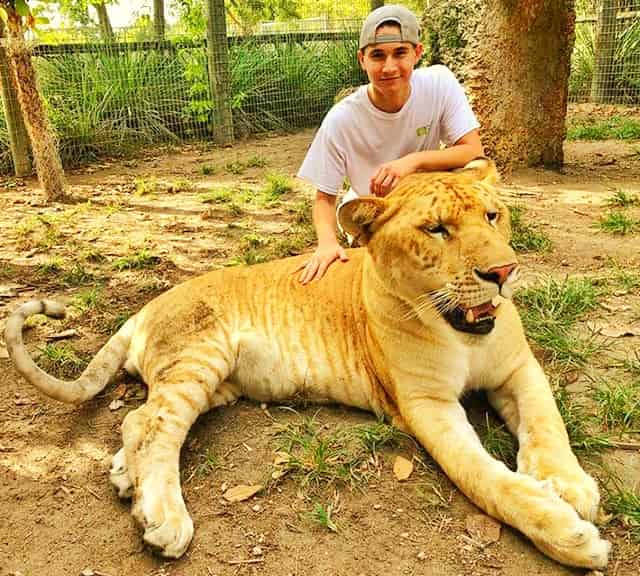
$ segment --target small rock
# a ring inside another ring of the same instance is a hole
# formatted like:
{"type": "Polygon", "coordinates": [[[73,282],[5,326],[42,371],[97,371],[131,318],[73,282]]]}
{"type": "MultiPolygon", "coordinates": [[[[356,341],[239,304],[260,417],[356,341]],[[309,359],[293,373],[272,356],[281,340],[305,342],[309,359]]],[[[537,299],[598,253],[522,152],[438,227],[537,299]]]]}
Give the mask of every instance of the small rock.
{"type": "Polygon", "coordinates": [[[267,408],[267,404],[263,402],[263,403],[260,404],[260,408],[263,410],[266,410],[267,408]]]}
{"type": "Polygon", "coordinates": [[[81,576],[95,576],[95,572],[91,569],[87,568],[83,570],[80,572],[81,576]]]}
{"type": "Polygon", "coordinates": [[[258,504],[257,504],[252,507],[252,510],[257,513],[262,511],[262,507],[258,504]]]}
{"type": "Polygon", "coordinates": [[[226,492],[228,488],[228,486],[227,482],[224,482],[221,486],[221,490],[222,492],[226,492]]]}
{"type": "Polygon", "coordinates": [[[263,551],[261,547],[259,546],[254,546],[251,552],[253,556],[259,556],[263,555],[263,551]]]}
{"type": "Polygon", "coordinates": [[[400,537],[403,538],[407,538],[409,537],[409,533],[408,532],[404,532],[400,534],[400,537]]]}
{"type": "Polygon", "coordinates": [[[426,555],[425,552],[421,551],[417,554],[417,559],[421,561],[423,561],[426,559],[426,555]]]}
{"type": "Polygon", "coordinates": [[[374,504],[373,509],[376,510],[380,510],[382,508],[381,504],[374,504]]]}

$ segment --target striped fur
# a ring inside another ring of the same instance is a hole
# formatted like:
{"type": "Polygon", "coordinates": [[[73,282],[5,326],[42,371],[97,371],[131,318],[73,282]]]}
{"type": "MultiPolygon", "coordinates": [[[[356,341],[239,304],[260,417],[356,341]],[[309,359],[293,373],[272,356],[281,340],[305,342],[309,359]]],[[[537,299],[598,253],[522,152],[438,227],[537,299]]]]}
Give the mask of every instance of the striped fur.
{"type": "Polygon", "coordinates": [[[243,397],[276,402],[295,396],[317,401],[335,401],[381,414],[415,435],[459,488],[482,510],[522,531],[544,552],[565,564],[596,568],[606,565],[609,546],[592,524],[600,501],[595,481],[582,470],[572,452],[546,378],[527,345],[518,315],[509,298],[515,274],[515,255],[509,245],[509,215],[493,190],[495,167],[485,160],[476,160],[466,172],[409,175],[386,199],[364,198],[350,203],[339,213],[343,227],[367,245],[349,252],[349,262],[334,264],[322,280],[303,287],[294,275],[304,256],[251,267],[217,271],[189,280],[151,301],[109,341],[79,379],[68,384],[50,377],[35,367],[24,348],[20,334],[24,319],[35,312],[61,316],[60,306],[46,301],[22,305],[7,322],[6,342],[18,370],[45,394],[66,402],[79,402],[99,392],[121,365],[147,382],[149,392],[146,404],[128,413],[122,425],[123,447],[114,457],[110,477],[122,497],[134,496],[133,514],[145,529],[143,539],[169,558],[183,555],[194,533],[180,490],[179,453],[191,425],[201,413],[243,397]],[[490,400],[519,440],[518,472],[512,472],[485,452],[458,401],[461,395],[470,388],[487,388],[490,400]],[[499,298],[494,329],[482,336],[458,331],[442,316],[455,308],[468,309],[499,298]],[[482,278],[480,272],[513,269],[500,285],[482,278]]]}

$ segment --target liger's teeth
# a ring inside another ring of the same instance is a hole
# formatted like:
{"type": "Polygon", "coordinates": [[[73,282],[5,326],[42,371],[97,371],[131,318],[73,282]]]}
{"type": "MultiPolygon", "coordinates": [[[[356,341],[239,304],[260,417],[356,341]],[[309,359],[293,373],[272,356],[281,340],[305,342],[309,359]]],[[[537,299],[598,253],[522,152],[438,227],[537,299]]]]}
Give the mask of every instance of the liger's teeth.
{"type": "Polygon", "coordinates": [[[466,310],[465,319],[468,323],[474,323],[475,319],[473,311],[470,309],[466,310]]]}
{"type": "Polygon", "coordinates": [[[497,295],[493,297],[491,301],[492,306],[497,307],[500,303],[501,300],[499,295],[497,295]]]}

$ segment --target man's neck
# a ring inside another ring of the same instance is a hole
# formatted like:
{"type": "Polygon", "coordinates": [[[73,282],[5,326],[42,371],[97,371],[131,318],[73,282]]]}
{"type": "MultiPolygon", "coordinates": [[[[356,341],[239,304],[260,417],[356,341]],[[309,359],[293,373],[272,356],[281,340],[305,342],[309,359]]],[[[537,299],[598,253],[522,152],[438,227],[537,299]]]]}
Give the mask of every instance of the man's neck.
{"type": "Polygon", "coordinates": [[[409,85],[407,88],[406,93],[401,93],[395,94],[390,97],[385,98],[380,92],[375,90],[372,84],[369,83],[367,92],[369,97],[369,99],[374,106],[382,111],[389,113],[399,112],[408,100],[411,93],[411,89],[409,85]]]}

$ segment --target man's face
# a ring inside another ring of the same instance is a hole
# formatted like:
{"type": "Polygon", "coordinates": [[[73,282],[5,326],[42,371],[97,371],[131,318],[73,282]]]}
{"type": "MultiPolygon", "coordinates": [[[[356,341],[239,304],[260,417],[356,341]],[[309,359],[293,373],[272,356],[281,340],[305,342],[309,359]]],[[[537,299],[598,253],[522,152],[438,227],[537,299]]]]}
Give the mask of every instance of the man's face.
{"type": "MultiPolygon", "coordinates": [[[[391,96],[395,93],[408,93],[409,82],[414,67],[422,54],[423,48],[421,44],[414,46],[408,42],[390,42],[392,43],[373,44],[358,52],[358,59],[362,68],[366,73],[374,89],[387,96],[391,96]]],[[[400,34],[399,26],[391,24],[384,24],[376,30],[376,36],[394,34],[400,34]]]]}

